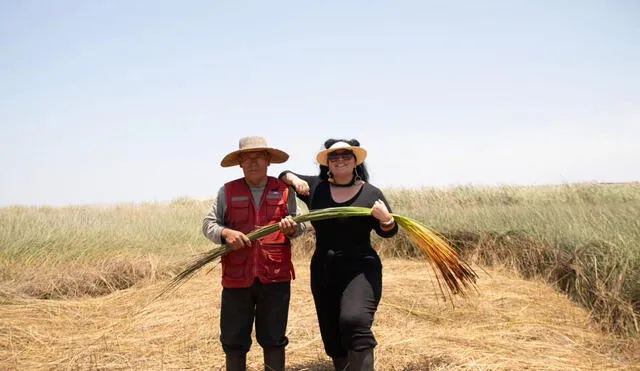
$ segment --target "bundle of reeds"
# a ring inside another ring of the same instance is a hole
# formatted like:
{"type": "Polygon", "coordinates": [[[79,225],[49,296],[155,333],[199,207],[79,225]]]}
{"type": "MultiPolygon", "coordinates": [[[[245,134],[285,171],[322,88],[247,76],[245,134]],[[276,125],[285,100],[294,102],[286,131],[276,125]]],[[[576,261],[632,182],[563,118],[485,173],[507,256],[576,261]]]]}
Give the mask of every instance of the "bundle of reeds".
{"type": "MultiPolygon", "coordinates": [[[[444,294],[443,286],[439,283],[441,279],[445,282],[448,293],[465,295],[468,289],[475,288],[477,275],[469,265],[463,261],[457,251],[450,246],[443,237],[432,231],[419,222],[411,218],[392,213],[392,215],[400,227],[404,229],[412,242],[416,244],[424,255],[434,272],[436,276],[440,290],[444,294]]],[[[217,260],[224,255],[233,250],[225,245],[220,246],[200,255],[172,280],[159,295],[161,295],[176,288],[183,283],[206,265],[217,260]]],[[[362,207],[336,207],[316,210],[293,218],[297,223],[344,217],[358,217],[371,215],[371,209],[362,207]]],[[[258,229],[246,235],[251,241],[265,236],[280,230],[278,224],[272,224],[258,229]]]]}

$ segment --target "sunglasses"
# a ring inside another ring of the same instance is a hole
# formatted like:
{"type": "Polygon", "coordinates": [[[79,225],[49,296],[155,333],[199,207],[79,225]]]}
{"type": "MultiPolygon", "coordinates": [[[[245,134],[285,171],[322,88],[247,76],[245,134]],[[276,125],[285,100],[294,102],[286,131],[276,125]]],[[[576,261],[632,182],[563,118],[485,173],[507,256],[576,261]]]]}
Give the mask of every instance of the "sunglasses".
{"type": "Polygon", "coordinates": [[[334,152],[327,155],[327,157],[328,161],[333,162],[337,161],[340,159],[344,160],[342,161],[347,161],[353,158],[354,158],[354,154],[350,152],[336,153],[334,152]]]}

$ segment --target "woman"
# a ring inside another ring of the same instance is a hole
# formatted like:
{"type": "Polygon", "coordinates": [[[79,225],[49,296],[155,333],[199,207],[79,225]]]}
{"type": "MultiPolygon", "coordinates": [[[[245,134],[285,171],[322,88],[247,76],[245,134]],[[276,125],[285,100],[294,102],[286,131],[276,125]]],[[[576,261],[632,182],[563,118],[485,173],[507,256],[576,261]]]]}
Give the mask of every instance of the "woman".
{"type": "Polygon", "coordinates": [[[382,237],[390,237],[396,234],[398,228],[390,212],[389,207],[381,191],[367,182],[368,176],[364,163],[367,153],[355,139],[349,140],[328,139],[324,145],[325,149],[317,154],[317,160],[320,165],[320,174],[316,176],[303,176],[287,171],[280,174],[280,179],[293,187],[300,198],[310,210],[341,206],[353,206],[372,208],[371,217],[347,217],[312,222],[316,233],[316,248],[311,261],[311,287],[322,337],[326,353],[332,358],[336,370],[373,370],[373,349],[377,344],[371,329],[372,324],[382,292],[382,265],[379,257],[371,245],[370,234],[373,229],[382,237]]]}

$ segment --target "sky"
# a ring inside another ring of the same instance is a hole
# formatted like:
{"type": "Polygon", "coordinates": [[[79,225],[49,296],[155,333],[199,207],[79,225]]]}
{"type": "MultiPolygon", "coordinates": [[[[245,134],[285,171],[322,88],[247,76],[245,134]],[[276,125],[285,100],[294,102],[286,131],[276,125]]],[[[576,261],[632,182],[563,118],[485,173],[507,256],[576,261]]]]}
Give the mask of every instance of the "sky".
{"type": "Polygon", "coordinates": [[[17,205],[52,206],[172,201],[181,197],[212,198],[224,183],[242,176],[240,167],[222,168],[218,165],[226,154],[237,149],[240,137],[258,135],[291,156],[287,163],[270,165],[271,176],[288,169],[305,174],[318,173],[315,156],[327,138],[356,138],[367,151],[371,183],[381,188],[450,187],[462,185],[520,185],[640,181],[640,3],[634,0],[446,1],[228,1],[88,0],[76,1],[0,0],[0,206],[17,205]]]}

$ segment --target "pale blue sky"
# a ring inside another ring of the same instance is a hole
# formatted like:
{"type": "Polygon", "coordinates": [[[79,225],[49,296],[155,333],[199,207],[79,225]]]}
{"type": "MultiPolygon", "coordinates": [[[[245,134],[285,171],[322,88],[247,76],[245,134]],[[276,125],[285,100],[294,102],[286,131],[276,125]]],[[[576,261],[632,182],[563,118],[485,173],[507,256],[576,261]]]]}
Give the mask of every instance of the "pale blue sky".
{"type": "Polygon", "coordinates": [[[185,197],[211,198],[224,182],[242,176],[239,168],[219,168],[223,155],[236,149],[240,136],[264,135],[270,144],[291,153],[290,162],[269,168],[274,175],[286,168],[307,174],[318,172],[314,159],[324,140],[331,137],[357,137],[371,154],[367,160],[374,184],[380,187],[533,184],[603,181],[640,181],[640,1],[313,1],[48,1],[0,0],[0,204],[54,205],[162,201],[185,197]]]}

